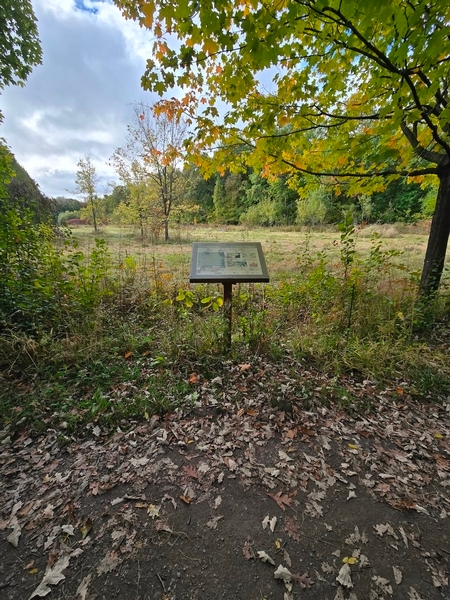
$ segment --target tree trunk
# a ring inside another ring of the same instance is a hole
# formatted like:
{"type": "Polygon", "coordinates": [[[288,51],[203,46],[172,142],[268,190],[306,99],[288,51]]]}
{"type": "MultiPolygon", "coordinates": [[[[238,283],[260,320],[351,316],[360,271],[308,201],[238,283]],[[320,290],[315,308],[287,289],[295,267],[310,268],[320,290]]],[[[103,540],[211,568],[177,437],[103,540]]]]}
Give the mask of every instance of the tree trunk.
{"type": "Polygon", "coordinates": [[[92,200],[91,202],[92,212],[94,228],[94,231],[97,232],[97,218],[96,211],[92,200]]]}
{"type": "Polygon", "coordinates": [[[450,164],[439,166],[439,186],[436,206],[432,221],[420,283],[420,295],[423,297],[431,297],[437,292],[444,267],[447,247],[450,231],[450,164]]]}
{"type": "Polygon", "coordinates": [[[168,218],[165,218],[164,223],[164,238],[166,242],[169,240],[169,225],[168,218]]]}

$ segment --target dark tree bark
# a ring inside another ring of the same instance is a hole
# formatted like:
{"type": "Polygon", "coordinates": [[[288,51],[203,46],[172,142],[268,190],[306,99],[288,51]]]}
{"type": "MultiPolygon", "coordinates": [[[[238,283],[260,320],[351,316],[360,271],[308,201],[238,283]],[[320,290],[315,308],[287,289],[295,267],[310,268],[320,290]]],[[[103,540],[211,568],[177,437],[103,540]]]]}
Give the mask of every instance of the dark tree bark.
{"type": "Polygon", "coordinates": [[[444,164],[439,165],[438,169],[439,185],[436,207],[433,215],[420,284],[420,294],[424,297],[429,297],[434,295],[438,290],[444,267],[447,248],[450,231],[450,166],[448,158],[444,164]]]}

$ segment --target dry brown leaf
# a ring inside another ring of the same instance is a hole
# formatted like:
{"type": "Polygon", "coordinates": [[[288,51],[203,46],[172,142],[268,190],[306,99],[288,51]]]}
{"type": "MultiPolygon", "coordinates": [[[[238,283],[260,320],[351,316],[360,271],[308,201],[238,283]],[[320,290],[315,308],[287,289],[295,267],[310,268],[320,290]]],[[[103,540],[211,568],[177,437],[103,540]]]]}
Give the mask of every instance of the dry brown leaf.
{"type": "Polygon", "coordinates": [[[284,494],[280,491],[275,494],[269,493],[266,494],[270,497],[275,501],[280,508],[284,511],[286,506],[290,508],[292,500],[285,494],[284,494]]]}
{"type": "Polygon", "coordinates": [[[198,479],[199,475],[197,470],[195,466],[188,464],[183,467],[183,472],[185,476],[190,477],[196,479],[198,479]]]}
{"type": "Polygon", "coordinates": [[[348,564],[344,564],[341,568],[336,578],[339,583],[343,586],[345,587],[352,588],[353,584],[351,578],[351,569],[349,565],[348,564]]]}
{"type": "Polygon", "coordinates": [[[47,567],[46,572],[42,581],[39,585],[33,592],[30,597],[30,600],[36,596],[43,597],[50,593],[51,591],[50,585],[57,585],[61,581],[65,579],[65,575],[61,572],[69,566],[70,556],[65,556],[57,561],[52,567],[47,567]]]}
{"type": "Polygon", "coordinates": [[[243,554],[247,561],[248,560],[253,559],[255,558],[255,554],[252,545],[253,543],[249,536],[246,541],[242,550],[243,554]]]}
{"type": "Polygon", "coordinates": [[[291,575],[292,581],[293,581],[299,585],[302,589],[309,589],[312,584],[313,586],[314,582],[310,577],[309,577],[307,572],[306,572],[302,575],[293,574],[291,575]]]}
{"type": "Polygon", "coordinates": [[[264,551],[258,551],[257,553],[259,558],[264,562],[267,562],[273,565],[274,567],[275,563],[274,560],[264,551]]]}
{"type": "Polygon", "coordinates": [[[287,531],[288,536],[296,540],[296,541],[300,541],[300,533],[297,522],[296,522],[295,518],[286,517],[284,526],[286,533],[287,531]]]}

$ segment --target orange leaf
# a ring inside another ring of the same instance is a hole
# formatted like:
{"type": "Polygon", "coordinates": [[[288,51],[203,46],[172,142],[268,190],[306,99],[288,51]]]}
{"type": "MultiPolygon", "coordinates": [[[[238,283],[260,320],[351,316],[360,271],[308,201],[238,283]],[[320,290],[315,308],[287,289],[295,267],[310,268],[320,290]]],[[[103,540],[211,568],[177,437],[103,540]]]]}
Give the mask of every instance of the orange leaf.
{"type": "Polygon", "coordinates": [[[185,503],[189,505],[191,501],[191,498],[185,495],[180,495],[179,498],[185,503]]]}
{"type": "Polygon", "coordinates": [[[127,359],[131,357],[132,356],[132,352],[131,351],[127,351],[124,355],[124,358],[127,359]]]}
{"type": "Polygon", "coordinates": [[[189,377],[189,383],[194,384],[196,384],[198,381],[198,376],[194,373],[192,373],[189,377]]]}

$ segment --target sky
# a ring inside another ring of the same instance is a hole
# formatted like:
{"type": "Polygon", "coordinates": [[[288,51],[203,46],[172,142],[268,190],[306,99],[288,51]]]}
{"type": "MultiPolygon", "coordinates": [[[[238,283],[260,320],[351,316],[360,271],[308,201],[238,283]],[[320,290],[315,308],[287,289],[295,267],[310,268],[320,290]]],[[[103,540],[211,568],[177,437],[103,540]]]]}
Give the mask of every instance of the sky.
{"type": "Polygon", "coordinates": [[[145,61],[151,54],[152,41],[150,32],[142,29],[135,22],[126,20],[110,0],[31,0],[38,22],[38,27],[43,53],[43,64],[34,68],[24,88],[11,86],[4,89],[0,97],[0,108],[5,118],[0,127],[0,133],[19,162],[39,185],[42,192],[51,197],[61,196],[75,197],[75,181],[78,159],[90,155],[100,179],[98,194],[110,192],[109,183],[118,183],[118,178],[107,162],[116,148],[125,145],[128,125],[133,119],[133,104],[140,101],[151,106],[158,98],[140,88],[140,79],[145,69],[145,61]]]}

